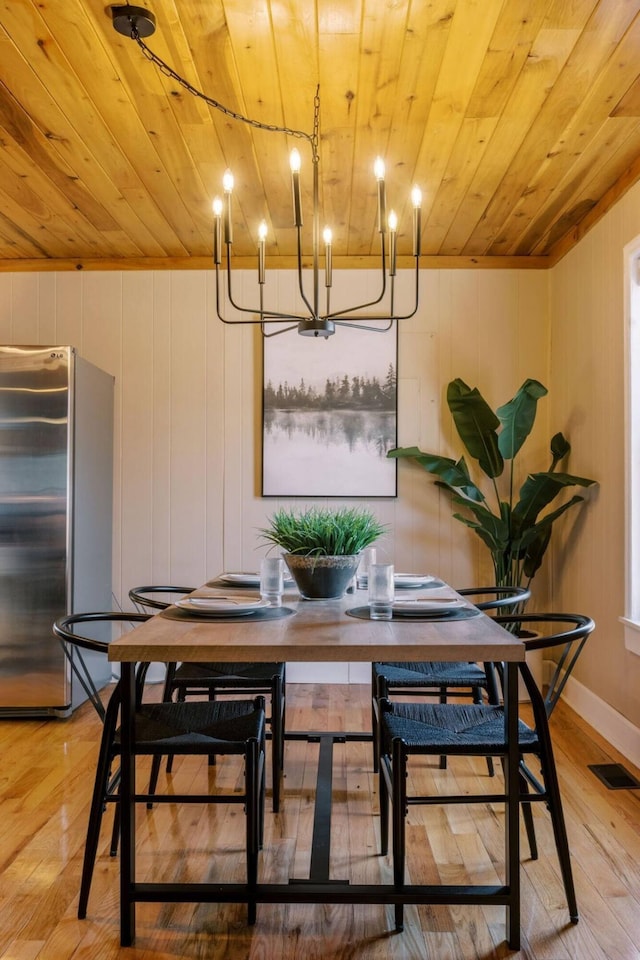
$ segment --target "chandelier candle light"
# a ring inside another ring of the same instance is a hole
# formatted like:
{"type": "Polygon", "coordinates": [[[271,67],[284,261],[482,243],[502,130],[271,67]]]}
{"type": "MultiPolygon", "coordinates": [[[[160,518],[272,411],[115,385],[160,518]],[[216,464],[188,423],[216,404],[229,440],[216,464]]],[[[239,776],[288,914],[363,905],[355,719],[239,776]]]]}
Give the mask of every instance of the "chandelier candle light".
{"type": "Polygon", "coordinates": [[[380,289],[374,300],[332,311],[330,300],[332,284],[332,233],[328,226],[323,229],[325,308],[320,307],[319,123],[320,102],[318,88],[314,100],[313,133],[266,124],[234,112],[195,88],[150,50],[142,38],[155,33],[155,16],[143,8],[127,4],[111,7],[113,26],[120,33],[136,41],[146,58],[190,93],[231,117],[259,129],[281,133],[307,141],[311,148],[313,172],[312,259],[310,271],[303,268],[302,238],[303,216],[301,193],[301,157],[298,149],[291,150],[290,159],[293,199],[293,220],[297,235],[297,258],[298,290],[303,309],[298,312],[281,312],[265,308],[266,254],[267,224],[263,219],[258,228],[258,304],[242,307],[233,296],[231,260],[233,240],[232,197],[234,182],[233,174],[228,169],[223,176],[224,200],[217,196],[213,201],[213,259],[216,277],[216,313],[224,324],[260,324],[263,336],[270,337],[295,329],[303,336],[329,338],[338,325],[378,332],[390,331],[395,321],[410,318],[416,313],[419,299],[419,263],[421,251],[421,190],[414,186],[411,196],[413,215],[414,300],[409,312],[402,314],[395,311],[395,281],[397,273],[397,241],[398,219],[393,209],[386,213],[385,168],[381,158],[376,159],[373,169],[377,185],[377,219],[380,238],[380,289]],[[251,318],[232,319],[224,315],[223,258],[226,266],[226,299],[235,311],[251,318]],[[312,274],[312,294],[305,288],[305,272],[312,274]],[[387,232],[389,236],[387,256],[386,241],[387,232]]]}

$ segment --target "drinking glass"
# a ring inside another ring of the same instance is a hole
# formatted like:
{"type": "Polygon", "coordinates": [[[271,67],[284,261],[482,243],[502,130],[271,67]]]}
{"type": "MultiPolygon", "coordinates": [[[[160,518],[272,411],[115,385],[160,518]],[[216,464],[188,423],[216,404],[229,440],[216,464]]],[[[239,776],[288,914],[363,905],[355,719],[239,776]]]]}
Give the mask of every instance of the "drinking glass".
{"type": "Polygon", "coordinates": [[[376,547],[368,547],[363,550],[356,576],[356,585],[358,589],[367,589],[367,580],[370,567],[376,562],[376,547]]]}
{"type": "Polygon", "coordinates": [[[369,568],[368,579],[368,600],[371,619],[392,620],[392,608],[394,597],[394,564],[377,564],[373,563],[369,568]]]}
{"type": "Polygon", "coordinates": [[[281,606],[284,587],[284,560],[280,557],[266,557],[262,559],[260,567],[260,595],[263,600],[267,600],[271,606],[281,606]]]}

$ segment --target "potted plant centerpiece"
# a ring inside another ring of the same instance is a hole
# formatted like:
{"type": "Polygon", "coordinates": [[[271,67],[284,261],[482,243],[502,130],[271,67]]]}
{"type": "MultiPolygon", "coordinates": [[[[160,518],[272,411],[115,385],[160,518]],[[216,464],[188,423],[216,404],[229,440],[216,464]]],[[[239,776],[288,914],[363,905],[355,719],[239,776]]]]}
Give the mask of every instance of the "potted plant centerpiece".
{"type": "Polygon", "coordinates": [[[464,456],[457,460],[448,457],[423,452],[416,447],[395,448],[387,453],[390,458],[409,458],[436,477],[436,485],[448,491],[455,506],[464,509],[464,513],[454,512],[454,517],[475,531],[491,552],[495,575],[495,586],[528,586],[540,566],[549,543],[554,522],[571,507],[585,499],[576,494],[550,511],[544,512],[566,488],[592,486],[596,481],[562,472],[556,469],[571,451],[570,444],[561,433],[556,433],[550,441],[551,462],[547,470],[528,474],[518,492],[514,489],[516,457],[533,428],[539,399],[547,394],[547,389],[538,381],[528,378],[510,401],[493,411],[477,389],[472,389],[459,378],[448,383],[447,402],[462,443],[490,483],[495,505],[492,509],[484,492],[472,479],[464,456]],[[506,478],[499,483],[507,466],[506,478]]]}
{"type": "Polygon", "coordinates": [[[384,534],[384,528],[370,511],[345,507],[337,510],[312,508],[300,513],[281,509],[270,518],[270,527],[260,530],[262,538],[281,548],[287,565],[302,597],[310,600],[339,598],[343,595],[358,566],[361,551],[384,534]]]}

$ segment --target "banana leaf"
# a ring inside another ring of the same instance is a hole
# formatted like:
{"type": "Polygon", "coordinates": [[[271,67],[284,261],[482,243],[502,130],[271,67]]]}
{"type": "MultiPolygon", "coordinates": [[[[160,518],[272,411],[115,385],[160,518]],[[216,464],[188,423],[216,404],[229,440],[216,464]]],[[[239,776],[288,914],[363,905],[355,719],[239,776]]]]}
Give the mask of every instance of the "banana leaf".
{"type": "Polygon", "coordinates": [[[484,494],[471,479],[464,458],[457,461],[447,457],[424,453],[414,446],[406,448],[395,448],[387,453],[388,458],[410,458],[429,472],[440,478],[442,485],[453,491],[458,490],[462,491],[469,499],[480,502],[485,500],[484,494]]]}
{"type": "Polygon", "coordinates": [[[541,510],[551,503],[563,488],[576,485],[585,487],[594,484],[593,480],[563,473],[535,473],[528,476],[520,490],[519,501],[513,509],[513,517],[522,526],[531,525],[535,523],[541,510]]]}
{"type": "Polygon", "coordinates": [[[459,378],[449,384],[447,391],[447,402],[460,437],[469,453],[479,464],[486,476],[493,478],[500,476],[504,469],[504,461],[499,448],[497,429],[500,425],[500,421],[481,395],[477,388],[472,389],[459,378]]]}
{"type": "Polygon", "coordinates": [[[455,513],[453,517],[473,529],[492,549],[506,549],[510,539],[510,530],[509,523],[502,518],[497,516],[482,504],[471,502],[459,496],[453,495],[452,502],[469,510],[475,518],[475,521],[462,514],[455,513]]]}
{"type": "Polygon", "coordinates": [[[522,571],[524,575],[530,580],[541,566],[543,558],[549,543],[552,531],[551,524],[549,526],[538,531],[537,535],[528,548],[524,561],[522,571]]]}
{"type": "Polygon", "coordinates": [[[552,462],[549,472],[553,472],[557,463],[564,459],[569,454],[571,447],[569,443],[560,431],[552,437],[550,446],[552,457],[552,462]]]}
{"type": "Polygon", "coordinates": [[[513,460],[532,430],[536,415],[538,399],[546,395],[548,391],[538,380],[527,379],[522,385],[512,399],[505,404],[497,408],[496,413],[502,426],[498,439],[499,448],[502,455],[506,460],[513,460]]]}

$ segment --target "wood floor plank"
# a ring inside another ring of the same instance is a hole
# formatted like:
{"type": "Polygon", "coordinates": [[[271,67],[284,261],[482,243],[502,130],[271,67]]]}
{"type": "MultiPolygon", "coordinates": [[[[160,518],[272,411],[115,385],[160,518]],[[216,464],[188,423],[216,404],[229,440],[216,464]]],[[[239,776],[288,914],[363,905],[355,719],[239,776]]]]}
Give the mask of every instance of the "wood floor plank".
{"type": "MultiPolygon", "coordinates": [[[[587,768],[589,763],[625,761],[593,730],[561,703],[551,723],[562,788],[581,920],[570,925],[548,814],[540,803],[533,810],[541,859],[531,861],[522,830],[522,949],[516,953],[506,947],[504,909],[449,906],[407,906],[403,934],[394,933],[393,908],[368,905],[259,905],[257,926],[248,928],[243,904],[138,904],[136,947],[119,948],[118,861],[108,855],[112,810],[105,815],[87,920],[77,921],[76,910],[87,814],[101,727],[94,710],[86,704],[69,720],[2,720],[0,733],[0,960],[253,960],[504,960],[640,960],[640,791],[608,791],[587,768]]],[[[138,809],[138,874],[141,879],[239,880],[244,877],[244,816],[241,806],[156,804],[152,810],[138,809]]],[[[497,882],[503,875],[504,812],[501,805],[411,807],[407,823],[408,852],[407,873],[412,882],[497,882]]],[[[391,857],[379,855],[378,780],[372,771],[371,744],[354,742],[334,746],[335,811],[332,824],[331,875],[362,883],[391,880],[391,857]]],[[[267,800],[264,849],[260,865],[261,878],[275,882],[308,875],[318,745],[288,740],[285,750],[284,797],[280,814],[274,815],[267,800]]],[[[287,693],[288,729],[368,729],[370,692],[366,686],[290,684],[287,693]]],[[[442,772],[436,759],[421,758],[410,771],[411,787],[429,793],[496,791],[482,759],[457,758],[442,772]]],[[[239,758],[224,758],[209,769],[200,758],[176,758],[172,775],[161,774],[160,788],[241,791],[244,784],[239,758]]],[[[157,684],[149,696],[159,697],[157,684]]]]}

